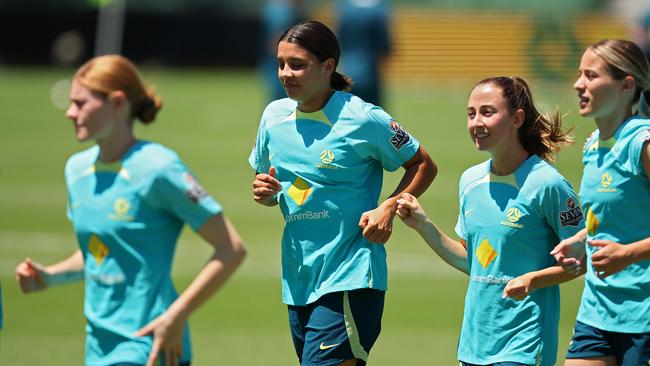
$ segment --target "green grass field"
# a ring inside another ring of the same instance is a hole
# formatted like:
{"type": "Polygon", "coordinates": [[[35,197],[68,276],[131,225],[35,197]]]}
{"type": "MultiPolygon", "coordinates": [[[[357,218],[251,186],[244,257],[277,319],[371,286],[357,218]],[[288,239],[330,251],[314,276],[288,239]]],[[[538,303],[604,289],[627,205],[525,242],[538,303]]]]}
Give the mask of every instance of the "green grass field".
{"type": "MultiPolygon", "coordinates": [[[[286,322],[286,309],[280,299],[279,246],[282,224],[278,210],[254,204],[250,191],[253,173],[246,163],[264,104],[261,85],[250,71],[185,71],[143,68],[143,76],[154,85],[164,100],[164,108],[154,125],[136,128],[138,137],[158,141],[176,150],[197,175],[205,188],[219,200],[245,240],[250,252],[244,264],[225,288],[190,318],[196,365],[297,365],[286,322]]],[[[70,224],[65,217],[65,190],[62,168],[69,155],[88,146],[76,142],[71,124],[51,102],[51,87],[56,81],[70,77],[74,70],[0,69],[0,242],[0,276],[5,323],[0,335],[0,365],[78,365],[83,363],[84,326],[81,284],[71,285],[28,296],[21,295],[12,274],[17,263],[27,255],[46,265],[70,255],[76,247],[70,224]]],[[[396,229],[388,245],[390,276],[382,333],[371,354],[369,365],[455,365],[455,347],[462,315],[466,278],[438,259],[415,233],[396,220],[396,229]]],[[[390,84],[386,109],[410,132],[416,136],[438,164],[440,174],[421,200],[435,222],[451,235],[457,216],[457,180],[464,169],[488,157],[474,150],[466,133],[466,97],[471,84],[460,82],[454,85],[434,86],[390,84]]],[[[577,187],[581,175],[580,150],[585,137],[593,127],[592,122],[579,118],[570,80],[562,84],[533,83],[538,105],[547,111],[559,104],[569,126],[576,125],[576,144],[559,155],[558,168],[577,187]]],[[[209,256],[209,248],[190,230],[184,230],[177,252],[173,276],[179,291],[192,279],[209,256]]],[[[563,285],[559,356],[561,361],[570,336],[582,288],[581,280],[563,285]]],[[[395,186],[402,173],[387,174],[383,196],[395,186]]]]}

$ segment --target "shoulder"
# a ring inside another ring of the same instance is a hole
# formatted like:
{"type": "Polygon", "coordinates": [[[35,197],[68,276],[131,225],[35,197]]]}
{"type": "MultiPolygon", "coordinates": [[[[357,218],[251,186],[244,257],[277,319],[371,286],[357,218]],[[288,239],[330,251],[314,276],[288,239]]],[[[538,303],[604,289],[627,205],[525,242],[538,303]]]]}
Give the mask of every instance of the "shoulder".
{"type": "Polygon", "coordinates": [[[585,142],[582,149],[583,153],[587,152],[598,140],[599,136],[599,130],[594,130],[590,135],[585,141],[585,142]]]}
{"type": "Polygon", "coordinates": [[[462,173],[459,184],[459,191],[462,195],[467,189],[467,188],[472,186],[479,181],[485,177],[489,173],[489,169],[490,159],[481,163],[475,165],[469,168],[462,173]]]}
{"type": "Polygon", "coordinates": [[[65,175],[67,180],[69,181],[82,174],[88,169],[92,167],[97,159],[99,152],[99,148],[96,144],[88,149],[75,153],[69,157],[65,165],[65,175]]]}
{"type": "Polygon", "coordinates": [[[562,176],[554,166],[539,157],[536,157],[535,161],[532,161],[526,176],[523,177],[522,188],[526,188],[531,191],[547,190],[562,190],[571,189],[571,186],[563,175],[562,176]]]}
{"type": "Polygon", "coordinates": [[[336,91],[326,109],[326,114],[335,113],[339,113],[339,119],[344,119],[352,123],[365,124],[369,122],[382,123],[388,124],[393,118],[380,107],[368,102],[353,94],[341,91],[336,91]]]}
{"type": "Polygon", "coordinates": [[[644,137],[650,128],[650,119],[639,117],[634,117],[623,127],[621,131],[621,135],[618,139],[632,139],[637,138],[641,133],[644,137]]]}
{"type": "Polygon", "coordinates": [[[140,141],[137,146],[130,151],[123,161],[124,168],[128,169],[130,176],[135,178],[154,177],[162,173],[169,168],[175,165],[182,163],[177,153],[171,149],[158,143],[146,141],[140,141]]]}
{"type": "Polygon", "coordinates": [[[276,100],[268,104],[263,113],[261,120],[261,124],[268,126],[281,121],[292,114],[295,111],[297,104],[296,102],[289,98],[284,98],[282,99],[276,100]]]}

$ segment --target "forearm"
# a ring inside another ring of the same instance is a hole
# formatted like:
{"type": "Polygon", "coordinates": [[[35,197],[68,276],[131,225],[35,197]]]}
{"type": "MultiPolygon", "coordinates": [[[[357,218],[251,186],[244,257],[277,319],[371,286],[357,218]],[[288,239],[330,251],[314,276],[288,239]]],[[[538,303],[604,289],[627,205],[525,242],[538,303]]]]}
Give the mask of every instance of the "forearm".
{"type": "Polygon", "coordinates": [[[84,276],[84,260],[81,250],[77,250],[71,257],[45,268],[45,272],[43,273],[46,286],[54,286],[83,280],[84,276]]]}
{"type": "Polygon", "coordinates": [[[241,239],[231,223],[220,215],[211,219],[208,224],[198,231],[202,237],[215,246],[215,251],[210,259],[196,277],[171,306],[170,310],[178,316],[186,318],[217,291],[232,275],[244,259],[246,252],[241,239]]]}
{"type": "Polygon", "coordinates": [[[467,274],[469,271],[467,263],[467,252],[465,247],[459,242],[450,238],[440,230],[428,219],[416,230],[429,246],[433,250],[447,263],[453,267],[467,274]]]}
{"type": "Polygon", "coordinates": [[[573,237],[575,240],[580,241],[584,243],[587,237],[588,233],[587,229],[585,228],[575,234],[573,237]]]}
{"type": "Polygon", "coordinates": [[[629,244],[626,246],[630,253],[631,262],[634,263],[645,260],[650,260],[650,237],[640,241],[629,244]]]}
{"type": "Polygon", "coordinates": [[[433,162],[426,151],[420,149],[414,158],[405,164],[405,172],[397,187],[389,197],[394,198],[399,197],[404,192],[409,193],[418,198],[430,185],[434,179],[437,173],[437,166],[433,162]]]}
{"type": "Polygon", "coordinates": [[[530,291],[555,285],[575,279],[585,273],[586,267],[582,266],[579,273],[565,271],[561,266],[552,266],[547,268],[529,273],[531,277],[531,285],[530,291]]]}
{"type": "Polygon", "coordinates": [[[245,255],[243,250],[229,252],[221,251],[215,253],[197,276],[179,297],[170,307],[170,311],[174,312],[179,317],[186,318],[223,286],[223,285],[231,276],[242,261],[245,255]]]}

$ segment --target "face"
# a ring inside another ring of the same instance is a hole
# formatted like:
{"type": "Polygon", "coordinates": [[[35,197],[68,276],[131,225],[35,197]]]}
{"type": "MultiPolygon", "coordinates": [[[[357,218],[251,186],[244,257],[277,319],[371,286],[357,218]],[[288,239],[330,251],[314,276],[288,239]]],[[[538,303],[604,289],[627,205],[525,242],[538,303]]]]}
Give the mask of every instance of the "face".
{"type": "Polygon", "coordinates": [[[472,91],[469,97],[467,110],[468,112],[468,132],[476,148],[481,151],[495,152],[499,150],[507,151],[510,144],[514,139],[518,139],[518,129],[521,125],[523,118],[522,111],[520,110],[514,114],[510,113],[507,101],[502,95],[502,89],[494,84],[489,83],[476,86],[472,91]]]}
{"type": "Polygon", "coordinates": [[[76,133],[77,140],[81,142],[91,140],[97,140],[109,135],[113,125],[113,114],[109,100],[91,91],[76,80],[74,80],[70,92],[70,98],[71,103],[66,112],[66,117],[73,121],[76,133]]]}
{"type": "Polygon", "coordinates": [[[606,118],[615,114],[620,107],[627,104],[625,97],[629,97],[629,93],[625,93],[629,81],[627,78],[622,80],[615,80],[607,71],[605,61],[588,49],[583,55],[580,64],[578,78],[573,87],[578,91],[579,103],[579,112],[582,117],[602,118],[606,118]]]}
{"type": "Polygon", "coordinates": [[[278,65],[278,76],[289,98],[297,101],[299,105],[318,99],[330,92],[330,77],[333,71],[334,59],[329,59],[322,63],[311,53],[297,44],[282,41],[278,45],[277,59],[278,65]]]}

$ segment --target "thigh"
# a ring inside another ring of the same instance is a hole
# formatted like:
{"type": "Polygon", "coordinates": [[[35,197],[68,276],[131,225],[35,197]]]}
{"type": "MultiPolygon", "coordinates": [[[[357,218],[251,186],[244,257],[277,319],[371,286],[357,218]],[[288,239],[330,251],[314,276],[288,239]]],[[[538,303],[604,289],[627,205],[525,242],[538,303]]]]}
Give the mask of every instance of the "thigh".
{"type": "Polygon", "coordinates": [[[574,329],[574,334],[568,348],[565,365],[570,366],[587,365],[593,365],[586,361],[593,359],[594,363],[593,366],[600,365],[610,365],[610,362],[613,358],[615,366],[616,354],[612,342],[611,333],[591,326],[578,321],[576,321],[574,329]]]}
{"type": "Polygon", "coordinates": [[[352,360],[357,359],[357,365],[365,365],[370,350],[378,336],[381,328],[381,318],[383,310],[384,292],[375,290],[361,289],[327,294],[315,302],[308,322],[303,351],[302,365],[319,366],[330,366],[343,364],[352,360]]]}
{"type": "Polygon", "coordinates": [[[619,361],[619,365],[626,366],[650,365],[650,333],[615,333],[614,347],[616,351],[616,356],[619,361]]]}

